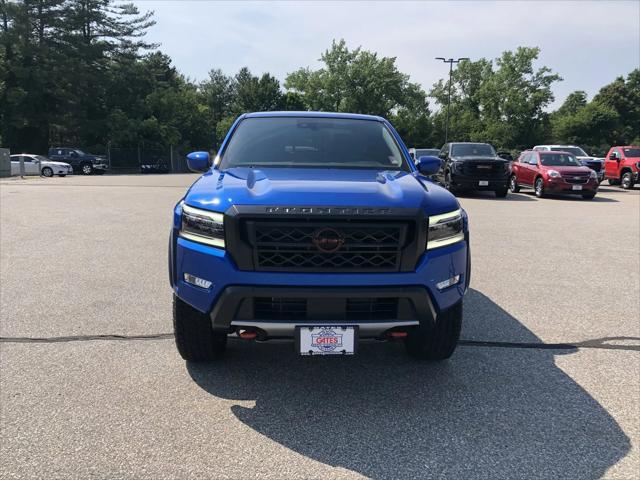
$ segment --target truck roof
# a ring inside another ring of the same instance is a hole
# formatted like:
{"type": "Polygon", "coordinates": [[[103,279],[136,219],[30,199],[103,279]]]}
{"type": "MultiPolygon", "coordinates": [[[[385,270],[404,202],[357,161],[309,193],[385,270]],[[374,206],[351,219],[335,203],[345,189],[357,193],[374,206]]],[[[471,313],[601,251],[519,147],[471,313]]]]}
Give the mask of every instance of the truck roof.
{"type": "Polygon", "coordinates": [[[327,112],[303,111],[273,111],[271,112],[254,112],[243,115],[244,118],[284,117],[297,117],[320,118],[358,119],[363,120],[379,121],[380,122],[385,120],[379,116],[349,113],[327,112]]]}

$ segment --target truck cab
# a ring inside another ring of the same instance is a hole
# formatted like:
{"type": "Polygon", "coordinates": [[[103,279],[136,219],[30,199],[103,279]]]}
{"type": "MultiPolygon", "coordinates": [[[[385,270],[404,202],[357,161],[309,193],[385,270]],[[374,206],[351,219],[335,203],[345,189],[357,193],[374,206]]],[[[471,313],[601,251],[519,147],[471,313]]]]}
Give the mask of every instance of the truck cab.
{"type": "Polygon", "coordinates": [[[605,161],[604,176],[608,181],[610,185],[619,185],[624,189],[632,189],[633,185],[639,182],[640,160],[640,146],[614,146],[608,151],[605,161]]]}

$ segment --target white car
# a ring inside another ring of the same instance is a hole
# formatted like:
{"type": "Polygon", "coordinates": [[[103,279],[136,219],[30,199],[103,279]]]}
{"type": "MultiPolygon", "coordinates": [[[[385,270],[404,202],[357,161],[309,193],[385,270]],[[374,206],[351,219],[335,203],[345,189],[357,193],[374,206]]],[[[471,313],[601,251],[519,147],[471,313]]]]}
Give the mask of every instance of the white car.
{"type": "Polygon", "coordinates": [[[16,154],[11,156],[11,175],[20,175],[20,164],[21,156],[24,163],[24,171],[25,175],[40,175],[46,177],[51,177],[55,175],[62,177],[73,173],[72,167],[67,163],[50,160],[44,156],[32,154],[16,154]]]}

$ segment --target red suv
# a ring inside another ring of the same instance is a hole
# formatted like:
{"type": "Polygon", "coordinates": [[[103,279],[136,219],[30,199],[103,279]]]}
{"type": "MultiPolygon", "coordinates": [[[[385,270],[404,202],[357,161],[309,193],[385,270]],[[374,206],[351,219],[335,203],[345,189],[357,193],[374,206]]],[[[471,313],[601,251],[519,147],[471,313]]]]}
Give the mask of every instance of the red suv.
{"type": "Polygon", "coordinates": [[[620,185],[625,189],[631,189],[635,183],[639,183],[640,159],[640,146],[615,146],[610,149],[605,159],[605,169],[604,178],[607,179],[610,185],[620,185]]]}
{"type": "Polygon", "coordinates": [[[597,193],[598,181],[596,172],[581,164],[574,155],[568,152],[542,151],[527,150],[522,153],[512,166],[512,175],[510,181],[510,188],[515,194],[523,187],[533,187],[537,197],[542,197],[546,194],[580,194],[585,199],[593,199],[597,193]]]}

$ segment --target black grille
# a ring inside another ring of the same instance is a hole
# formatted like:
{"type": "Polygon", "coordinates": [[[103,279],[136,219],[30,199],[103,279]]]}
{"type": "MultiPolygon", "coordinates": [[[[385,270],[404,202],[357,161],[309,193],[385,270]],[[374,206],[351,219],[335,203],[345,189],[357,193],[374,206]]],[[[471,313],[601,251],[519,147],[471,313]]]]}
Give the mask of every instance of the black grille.
{"type": "Polygon", "coordinates": [[[580,173],[563,174],[562,177],[567,183],[576,184],[581,184],[586,183],[589,179],[591,173],[582,172],[578,172],[580,173]]]}
{"type": "Polygon", "coordinates": [[[505,162],[484,162],[466,161],[462,163],[462,174],[480,177],[503,177],[506,173],[505,162]]]}
{"type": "Polygon", "coordinates": [[[247,232],[249,243],[253,247],[254,263],[257,270],[282,271],[347,271],[351,270],[380,271],[396,271],[400,269],[401,251],[407,240],[407,224],[394,222],[379,224],[348,222],[323,223],[317,222],[269,222],[247,221],[247,232]]]}
{"type": "Polygon", "coordinates": [[[284,298],[256,297],[254,300],[254,312],[255,318],[266,320],[298,320],[306,317],[307,307],[306,299],[302,298],[284,298]]]}
{"type": "MultiPolygon", "coordinates": [[[[328,298],[323,300],[326,305],[342,305],[330,317],[322,320],[346,321],[392,320],[398,318],[398,298],[389,297],[373,298],[346,298],[346,305],[337,299],[328,298]]],[[[264,297],[255,297],[254,302],[254,318],[262,320],[289,321],[319,321],[308,316],[308,300],[304,298],[264,297]]]]}
{"type": "Polygon", "coordinates": [[[352,298],[347,299],[346,310],[346,317],[353,320],[375,320],[396,319],[398,310],[398,298],[352,298]]]}

